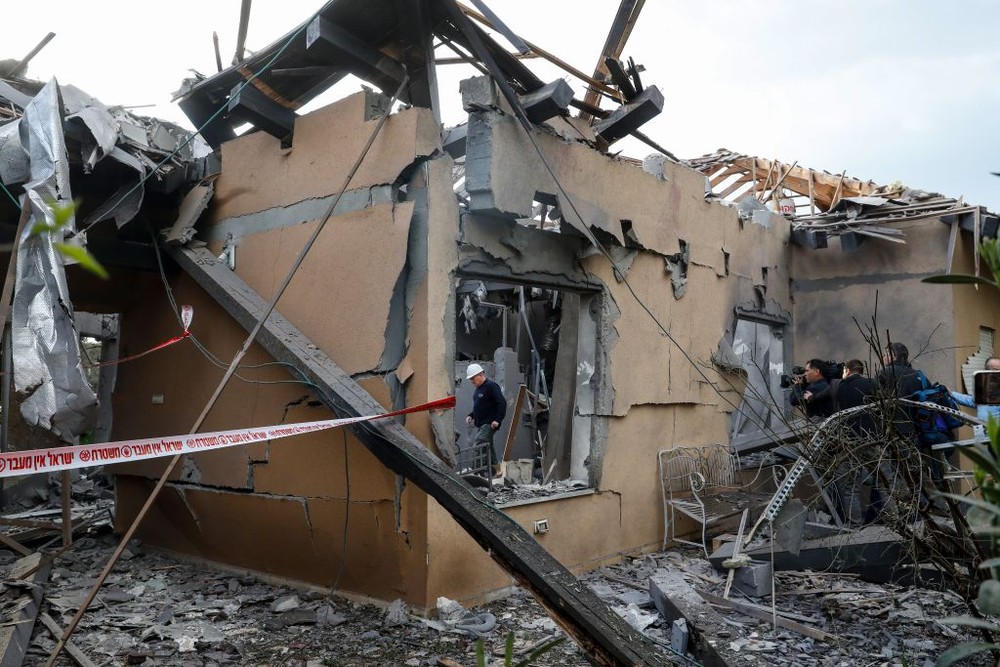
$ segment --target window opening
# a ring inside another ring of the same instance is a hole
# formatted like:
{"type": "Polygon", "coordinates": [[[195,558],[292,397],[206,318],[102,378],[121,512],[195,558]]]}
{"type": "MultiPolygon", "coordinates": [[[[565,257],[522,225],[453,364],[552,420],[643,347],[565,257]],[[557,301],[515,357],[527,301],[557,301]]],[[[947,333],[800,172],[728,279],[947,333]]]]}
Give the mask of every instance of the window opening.
{"type": "Polygon", "coordinates": [[[744,391],[739,410],[733,414],[731,443],[738,452],[740,443],[759,437],[762,433],[771,432],[782,429],[784,420],[784,395],[780,385],[781,375],[784,371],[783,326],[770,322],[763,322],[738,316],[733,340],[732,350],[746,374],[744,391]]]}
{"type": "Polygon", "coordinates": [[[980,371],[984,369],[986,360],[995,355],[994,349],[995,341],[995,331],[991,328],[981,326],[979,329],[979,346],[977,351],[968,357],[962,367],[962,373],[965,389],[965,393],[974,394],[973,376],[976,371],[980,371]]]}

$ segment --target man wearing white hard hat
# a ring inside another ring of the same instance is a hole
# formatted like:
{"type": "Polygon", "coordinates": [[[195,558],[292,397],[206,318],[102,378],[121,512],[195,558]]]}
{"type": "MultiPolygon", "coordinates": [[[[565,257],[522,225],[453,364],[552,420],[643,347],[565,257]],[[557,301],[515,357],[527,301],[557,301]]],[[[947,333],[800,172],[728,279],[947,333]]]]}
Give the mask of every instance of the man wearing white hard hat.
{"type": "Polygon", "coordinates": [[[489,475],[493,473],[492,467],[494,454],[493,447],[493,440],[495,432],[499,429],[506,413],[506,400],[499,385],[495,382],[486,378],[484,368],[479,363],[472,363],[467,367],[466,378],[474,385],[473,404],[472,412],[465,418],[468,424],[476,426],[477,431],[472,443],[473,451],[480,451],[482,447],[487,450],[488,457],[489,475]]]}

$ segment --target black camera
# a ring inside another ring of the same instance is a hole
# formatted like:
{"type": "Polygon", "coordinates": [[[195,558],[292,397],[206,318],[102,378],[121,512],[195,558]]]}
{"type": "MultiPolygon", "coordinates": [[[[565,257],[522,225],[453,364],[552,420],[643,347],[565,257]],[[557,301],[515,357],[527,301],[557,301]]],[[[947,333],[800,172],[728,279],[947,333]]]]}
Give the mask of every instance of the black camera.
{"type": "Polygon", "coordinates": [[[793,366],[791,375],[783,374],[780,377],[780,388],[790,388],[793,384],[797,384],[803,381],[805,373],[805,368],[801,366],[793,366]]]}

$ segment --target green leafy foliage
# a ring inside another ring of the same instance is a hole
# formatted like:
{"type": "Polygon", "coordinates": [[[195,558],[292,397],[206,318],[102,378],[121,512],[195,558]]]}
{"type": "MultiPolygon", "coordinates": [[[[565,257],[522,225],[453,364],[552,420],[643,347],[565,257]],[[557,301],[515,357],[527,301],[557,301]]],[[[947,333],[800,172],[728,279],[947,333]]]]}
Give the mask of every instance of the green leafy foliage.
{"type": "MultiPolygon", "coordinates": [[[[979,613],[991,616],[1000,616],[1000,583],[998,579],[1000,560],[997,547],[1000,536],[1000,423],[991,417],[986,428],[989,439],[988,446],[978,443],[964,452],[975,465],[975,476],[982,499],[954,494],[943,494],[969,506],[967,516],[970,526],[976,534],[989,540],[990,552],[994,557],[986,559],[980,564],[980,568],[989,569],[991,577],[980,584],[976,603],[979,613]]],[[[947,667],[977,653],[993,651],[1000,651],[1000,644],[993,642],[965,642],[952,647],[940,655],[935,663],[939,667],[947,667]]],[[[944,624],[974,628],[988,636],[1000,636],[1000,625],[983,618],[964,616],[943,619],[944,624]]]]}
{"type": "MultiPolygon", "coordinates": [[[[1000,559],[998,547],[1000,543],[1000,421],[991,417],[986,426],[988,443],[966,448],[963,453],[975,464],[974,475],[982,499],[952,494],[943,494],[968,506],[967,518],[971,527],[978,536],[988,539],[990,558],[985,559],[979,567],[990,571],[991,578],[980,583],[976,604],[979,613],[991,616],[1000,616],[1000,559]]],[[[993,280],[978,276],[958,274],[939,275],[926,278],[922,281],[934,284],[964,284],[987,285],[1000,289],[1000,245],[996,239],[987,239],[980,243],[980,254],[993,276],[993,280]]],[[[947,667],[976,654],[986,652],[1000,652],[1000,643],[994,641],[960,643],[941,654],[936,661],[937,667],[947,667]]],[[[985,618],[965,616],[943,619],[944,624],[973,628],[982,632],[985,638],[1000,636],[1000,625],[985,618]]]]}
{"type": "MultiPolygon", "coordinates": [[[[946,667],[975,654],[992,650],[997,648],[995,644],[984,642],[965,642],[950,648],[940,655],[936,663],[937,667],[946,667]]],[[[946,622],[952,619],[946,619],[946,622]]]]}
{"type": "Polygon", "coordinates": [[[105,280],[109,278],[107,271],[103,267],[85,248],[70,244],[57,242],[52,245],[59,253],[75,261],[84,269],[92,273],[105,280]]]}
{"type": "Polygon", "coordinates": [[[979,250],[981,257],[992,273],[993,280],[979,276],[964,274],[944,274],[932,276],[923,279],[922,282],[936,284],[968,284],[987,285],[1000,289],[1000,244],[997,239],[985,239],[980,243],[979,250]]]}
{"type": "MultiPolygon", "coordinates": [[[[508,633],[505,642],[503,667],[530,667],[538,657],[551,650],[565,641],[567,637],[560,637],[546,641],[537,647],[521,660],[514,663],[514,633],[508,633]]],[[[476,642],[476,667],[488,667],[485,655],[485,645],[484,640],[481,636],[476,642]]]]}
{"type": "MultiPolygon", "coordinates": [[[[30,235],[38,235],[47,234],[61,239],[61,232],[71,220],[79,205],[78,201],[62,204],[49,200],[48,205],[53,214],[53,223],[43,222],[38,222],[33,225],[30,231],[30,235]]],[[[105,280],[109,278],[107,271],[85,248],[53,239],[53,248],[62,256],[79,264],[81,268],[105,280]]]]}

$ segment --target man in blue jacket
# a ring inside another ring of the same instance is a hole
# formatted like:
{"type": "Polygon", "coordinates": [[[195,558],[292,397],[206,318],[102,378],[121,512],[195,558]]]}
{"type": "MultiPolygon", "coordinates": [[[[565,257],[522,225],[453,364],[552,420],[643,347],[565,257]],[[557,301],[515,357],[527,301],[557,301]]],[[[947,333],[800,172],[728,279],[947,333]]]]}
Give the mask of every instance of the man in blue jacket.
{"type": "MultiPolygon", "coordinates": [[[[977,417],[985,423],[987,423],[990,416],[1000,420],[1000,405],[977,405],[973,396],[955,391],[951,391],[951,395],[959,405],[969,407],[977,410],[977,417]]],[[[988,371],[1000,371],[1000,358],[996,357],[991,357],[985,361],[984,369],[988,371]]],[[[974,430],[978,440],[984,436],[985,432],[983,427],[976,426],[974,430]]]]}
{"type": "Polygon", "coordinates": [[[486,378],[484,369],[480,364],[472,363],[467,368],[467,378],[475,388],[473,396],[473,410],[466,418],[466,423],[477,426],[477,431],[472,443],[473,451],[477,452],[486,447],[489,476],[493,476],[493,460],[495,455],[493,447],[494,434],[500,427],[506,413],[507,404],[500,386],[495,382],[486,378]]]}

